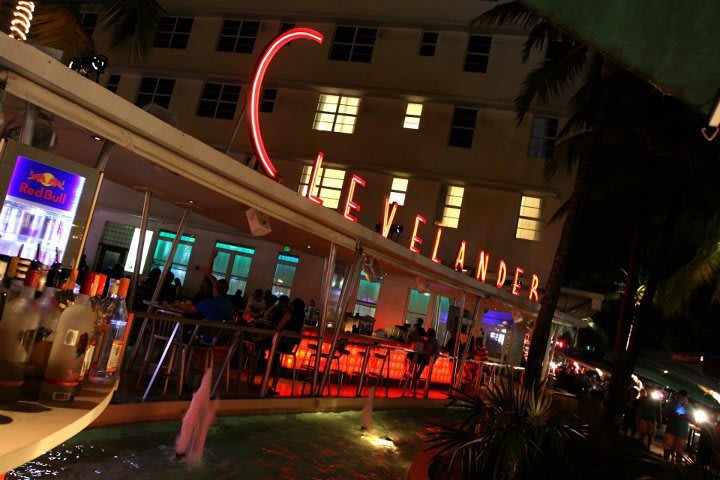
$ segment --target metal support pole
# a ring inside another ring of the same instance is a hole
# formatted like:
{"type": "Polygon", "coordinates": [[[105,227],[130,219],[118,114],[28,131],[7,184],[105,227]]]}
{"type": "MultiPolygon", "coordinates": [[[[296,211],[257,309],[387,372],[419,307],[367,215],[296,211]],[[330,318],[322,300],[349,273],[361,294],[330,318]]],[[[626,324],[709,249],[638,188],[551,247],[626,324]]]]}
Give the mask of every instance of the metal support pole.
{"type": "MultiPolygon", "coordinates": [[[[269,350],[268,359],[262,381],[261,386],[260,393],[260,397],[263,398],[266,396],[268,388],[269,379],[272,367],[273,360],[279,343],[281,333],[277,330],[273,335],[271,343],[271,346],[269,350]]],[[[262,354],[262,352],[258,352],[258,354],[262,354]]],[[[281,366],[277,367],[280,368],[281,366]]]]}
{"type": "Polygon", "coordinates": [[[430,360],[427,373],[426,382],[424,388],[423,398],[426,399],[428,398],[430,389],[433,370],[435,361],[437,361],[437,357],[433,356],[430,360]]]}
{"type": "Polygon", "coordinates": [[[459,313],[454,340],[453,356],[455,359],[453,367],[453,374],[451,383],[451,387],[454,388],[455,384],[455,379],[457,375],[459,359],[460,347],[460,337],[462,332],[462,328],[464,317],[464,312],[466,299],[466,295],[464,291],[463,291],[460,298],[459,313]]]}
{"type": "Polygon", "coordinates": [[[223,374],[229,367],[230,362],[233,356],[242,337],[242,332],[239,330],[234,333],[233,338],[229,347],[221,368],[219,372],[216,380],[212,388],[211,393],[211,398],[215,396],[218,387],[220,382],[223,377],[223,374]]]}
{"type": "Polygon", "coordinates": [[[72,268],[78,269],[79,265],[86,243],[92,223],[100,191],[104,180],[105,170],[109,161],[111,153],[115,144],[112,142],[105,140],[101,148],[95,167],[99,172],[98,178],[91,203],[90,208],[81,238],[81,240],[75,260],[75,264],[72,268]]]}
{"type": "Polygon", "coordinates": [[[317,388],[321,355],[324,344],[324,338],[327,322],[331,290],[332,278],[334,273],[336,253],[336,244],[331,241],[329,253],[326,259],[325,268],[322,285],[321,309],[319,319],[318,330],[317,353],[315,357],[315,363],[313,367],[313,374],[311,392],[315,392],[317,388]]]}
{"type": "Polygon", "coordinates": [[[151,389],[158,373],[161,368],[167,354],[181,325],[181,321],[178,321],[173,328],[172,332],[167,342],[156,367],[141,400],[144,402],[151,389]]]}
{"type": "Polygon", "coordinates": [[[481,298],[478,296],[475,306],[468,334],[468,340],[466,341],[463,353],[461,359],[458,359],[459,368],[456,376],[453,383],[453,388],[457,389],[461,386],[462,378],[464,371],[467,357],[469,353],[470,343],[470,336],[472,335],[474,327],[476,323],[477,318],[480,312],[481,302],[481,298]]]}
{"type": "Polygon", "coordinates": [[[340,331],[344,325],[344,316],[350,297],[358,285],[362,259],[362,248],[358,245],[356,248],[354,261],[347,278],[337,306],[335,318],[336,323],[332,341],[329,350],[327,360],[319,390],[316,394],[321,395],[328,381],[330,370],[329,366],[335,352],[337,345],[340,331]]]}
{"type": "Polygon", "coordinates": [[[361,367],[359,380],[356,392],[356,397],[360,397],[362,393],[362,389],[366,372],[366,369],[369,362],[371,344],[368,344],[365,349],[362,363],[361,367]]]}
{"type": "Polygon", "coordinates": [[[128,299],[128,304],[132,310],[135,304],[135,299],[136,291],[141,272],[140,272],[142,264],[145,243],[149,216],[151,197],[152,195],[149,189],[145,189],[144,194],[144,198],[141,217],[139,237],[137,246],[136,255],[128,299]]]}
{"type": "Polygon", "coordinates": [[[35,123],[38,112],[37,108],[34,104],[27,102],[25,110],[23,123],[20,136],[20,142],[31,147],[35,129],[35,123]]]}
{"type": "Polygon", "coordinates": [[[234,142],[241,124],[244,119],[246,111],[247,103],[247,97],[245,96],[246,99],[241,110],[236,123],[232,134],[224,153],[227,155],[230,153],[232,145],[234,142]]]}

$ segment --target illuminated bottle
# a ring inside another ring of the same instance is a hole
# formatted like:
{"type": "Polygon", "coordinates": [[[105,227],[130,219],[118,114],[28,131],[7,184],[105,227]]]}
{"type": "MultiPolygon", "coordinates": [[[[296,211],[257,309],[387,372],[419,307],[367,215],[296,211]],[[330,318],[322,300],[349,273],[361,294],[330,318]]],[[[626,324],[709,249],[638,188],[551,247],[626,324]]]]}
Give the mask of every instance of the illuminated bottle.
{"type": "Polygon", "coordinates": [[[39,325],[40,313],[34,300],[39,274],[38,270],[29,270],[26,276],[24,285],[19,296],[7,303],[0,324],[0,403],[4,403],[17,401],[20,397],[24,381],[25,368],[30,358],[36,331],[39,325]]]}
{"type": "Polygon", "coordinates": [[[64,310],[59,318],[57,332],[51,350],[40,393],[40,400],[46,402],[67,404],[73,400],[80,382],[81,369],[89,341],[94,329],[94,318],[90,303],[94,278],[92,274],[88,274],[75,303],[64,310]]]}
{"type": "Polygon", "coordinates": [[[113,381],[120,364],[121,356],[125,342],[125,338],[129,316],[125,300],[127,295],[130,283],[130,279],[121,279],[118,286],[117,295],[113,302],[108,306],[105,312],[105,316],[109,329],[104,339],[98,361],[96,369],[93,376],[93,380],[104,381],[113,381]]]}
{"type": "Polygon", "coordinates": [[[99,288],[101,279],[104,287],[105,279],[108,278],[103,275],[91,272],[88,272],[86,278],[92,282],[89,305],[93,315],[93,329],[88,340],[88,345],[85,352],[80,377],[80,381],[84,380],[89,372],[96,347],[98,334],[101,329],[97,324],[102,321],[102,316],[99,310],[102,300],[97,298],[97,292],[99,288]]]}

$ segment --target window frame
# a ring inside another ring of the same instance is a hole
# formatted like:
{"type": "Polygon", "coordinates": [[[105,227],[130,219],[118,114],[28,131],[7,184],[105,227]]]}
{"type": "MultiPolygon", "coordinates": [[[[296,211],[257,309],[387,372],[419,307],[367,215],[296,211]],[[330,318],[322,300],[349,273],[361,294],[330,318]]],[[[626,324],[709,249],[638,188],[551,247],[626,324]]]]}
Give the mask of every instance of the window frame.
{"type": "Polygon", "coordinates": [[[426,57],[434,57],[436,53],[436,50],[439,39],[439,32],[435,31],[421,31],[421,37],[420,44],[418,50],[418,55],[426,57]],[[433,35],[435,36],[434,40],[426,40],[426,35],[433,35]]]}
{"type": "MultiPolygon", "coordinates": [[[[316,192],[312,193],[323,200],[323,206],[337,211],[341,203],[342,192],[347,175],[347,171],[343,169],[330,168],[326,167],[320,167],[316,184],[316,192]],[[328,171],[337,172],[342,172],[342,178],[332,177],[325,176],[328,171]],[[326,180],[329,182],[335,180],[339,180],[340,186],[336,186],[326,185],[326,180]],[[329,197],[323,191],[330,191],[337,192],[337,198],[329,197]],[[333,206],[333,202],[338,202],[333,206]]],[[[312,173],[313,165],[305,165],[302,170],[298,189],[298,193],[302,196],[306,196],[307,191],[312,173]]]]}
{"type": "Polygon", "coordinates": [[[406,109],[404,118],[403,123],[403,128],[413,130],[419,130],[422,114],[423,109],[424,105],[422,103],[412,102],[408,102],[406,109]],[[411,109],[415,109],[415,108],[419,107],[419,113],[411,113],[411,109]]]}
{"type": "Polygon", "coordinates": [[[194,23],[194,17],[181,17],[165,16],[160,19],[153,44],[153,48],[161,48],[181,50],[186,50],[194,23]],[[170,20],[173,20],[172,28],[165,30],[161,30],[166,26],[162,24],[170,20]],[[184,26],[182,30],[178,30],[178,24],[183,24],[190,23],[186,32],[184,26]]]}
{"type": "Polygon", "coordinates": [[[261,94],[259,109],[260,112],[265,113],[273,113],[275,103],[277,99],[278,89],[274,88],[263,88],[261,94]]]}
{"type": "MultiPolygon", "coordinates": [[[[236,292],[231,289],[234,280],[237,279],[242,286],[241,290],[246,294],[247,288],[247,284],[253,259],[256,252],[255,248],[218,240],[215,243],[215,249],[220,253],[225,253],[229,255],[228,262],[224,273],[215,268],[215,262],[213,262],[212,269],[212,274],[218,278],[225,278],[228,282],[229,287],[228,294],[232,295],[236,292]],[[236,257],[242,257],[250,259],[247,272],[245,276],[237,275],[233,275],[236,257]],[[222,277],[217,276],[222,272],[222,277]]],[[[234,289],[237,290],[239,286],[234,289]]]]}
{"type": "Polygon", "coordinates": [[[378,34],[378,28],[352,25],[337,25],[334,34],[333,39],[328,56],[329,60],[338,61],[343,61],[357,63],[371,63],[378,34]],[[341,29],[353,29],[352,40],[338,39],[340,35],[346,36],[350,32],[340,32],[341,29]],[[367,34],[372,32],[372,39],[370,42],[364,41],[360,41],[361,33],[367,34]]]}
{"type": "Polygon", "coordinates": [[[478,108],[454,106],[453,115],[452,115],[448,142],[448,146],[462,148],[471,149],[474,142],[475,128],[477,124],[477,120],[478,108]],[[469,112],[473,112],[472,126],[464,125],[457,122],[464,119],[458,117],[465,112],[469,112]],[[461,132],[470,132],[468,139],[461,132]]]}
{"type": "Polygon", "coordinates": [[[105,86],[107,90],[117,94],[117,89],[119,88],[119,84],[121,80],[121,75],[117,74],[110,74],[107,81],[105,86]],[[116,82],[113,81],[116,80],[116,82]]]}
{"type": "Polygon", "coordinates": [[[196,116],[206,118],[210,118],[226,120],[233,120],[237,112],[237,107],[242,91],[242,86],[235,84],[228,84],[212,82],[205,82],[199,99],[196,111],[196,116]],[[225,89],[237,89],[235,101],[223,100],[224,95],[235,95],[232,93],[227,93],[225,89]],[[205,97],[210,87],[220,87],[216,98],[205,97]],[[201,111],[202,108],[210,105],[211,103],[213,106],[212,116],[206,112],[201,111]],[[224,112],[229,112],[229,105],[232,105],[232,116],[227,116],[224,112]],[[228,110],[220,109],[224,106],[228,110]]]}
{"type": "Polygon", "coordinates": [[[366,313],[361,316],[366,316],[368,315],[375,318],[377,310],[377,305],[380,292],[382,285],[382,281],[373,282],[368,280],[364,278],[360,278],[356,295],[355,303],[353,309],[353,315],[359,314],[358,307],[363,307],[367,309],[372,310],[372,314],[366,313]],[[377,294],[374,300],[366,298],[360,299],[360,286],[363,282],[368,283],[373,286],[377,285],[377,294]]]}
{"type": "Polygon", "coordinates": [[[172,98],[176,81],[174,78],[154,77],[142,77],[136,95],[135,105],[142,108],[148,104],[153,103],[162,107],[168,109],[172,98]],[[155,84],[152,93],[146,92],[143,91],[143,83],[147,81],[155,81],[155,84]],[[162,82],[170,82],[169,89],[169,93],[157,93],[160,87],[162,82]],[[141,96],[150,98],[149,101],[141,104],[140,100],[141,96]]]}
{"type": "Polygon", "coordinates": [[[486,73],[489,65],[489,59],[492,47],[492,36],[477,34],[471,34],[468,39],[464,64],[463,69],[464,72],[479,73],[486,73]],[[472,45],[475,39],[479,40],[482,39],[487,41],[487,45],[472,45]]]}
{"type": "Polygon", "coordinates": [[[390,205],[395,202],[400,206],[404,206],[407,193],[407,190],[409,186],[409,179],[402,177],[393,177],[390,189],[389,200],[390,205]],[[398,184],[404,183],[404,187],[396,184],[396,180],[398,184]]]}
{"type": "Polygon", "coordinates": [[[299,265],[300,257],[293,255],[289,255],[285,253],[279,253],[276,262],[276,266],[273,278],[271,290],[273,295],[286,295],[290,297],[292,291],[292,287],[294,283],[294,278],[297,273],[297,266],[299,265]],[[280,265],[293,268],[292,278],[289,285],[287,285],[283,282],[278,282],[278,268],[280,265]]]}
{"type": "MultiPolygon", "coordinates": [[[[169,266],[172,273],[184,283],[190,263],[190,259],[192,255],[192,251],[195,245],[196,240],[195,236],[183,234],[177,245],[185,245],[190,247],[190,251],[188,255],[186,264],[175,262],[175,257],[169,266]],[[177,271],[181,271],[183,275],[178,275],[177,271]]],[[[176,236],[176,233],[165,230],[159,230],[156,240],[150,265],[151,270],[156,267],[162,269],[166,263],[166,258],[157,257],[158,249],[162,242],[167,242],[172,243],[176,236]]],[[[175,256],[178,254],[176,249],[175,256]]]]}
{"type": "Polygon", "coordinates": [[[335,133],[340,133],[353,135],[359,113],[359,108],[361,101],[361,97],[357,97],[344,95],[324,94],[320,94],[316,108],[313,124],[313,130],[335,133]],[[329,124],[331,128],[324,128],[329,124]],[[355,101],[355,105],[351,104],[355,101]]]}
{"type": "Polygon", "coordinates": [[[429,293],[422,293],[415,289],[410,288],[407,295],[404,320],[404,325],[414,325],[417,318],[419,317],[423,318],[424,325],[429,325],[428,318],[431,314],[432,299],[432,295],[428,292],[429,293]],[[410,301],[414,292],[416,292],[420,295],[424,296],[428,298],[428,304],[424,313],[412,311],[410,309],[410,301]],[[409,315],[413,316],[410,322],[408,319],[409,315]]]}
{"type": "Polygon", "coordinates": [[[522,240],[533,241],[538,242],[542,240],[543,214],[543,198],[526,195],[522,195],[521,200],[516,227],[515,239],[522,240]],[[537,200],[537,206],[527,204],[526,200],[537,200]],[[533,235],[522,235],[521,232],[533,232],[533,235]],[[532,224],[535,228],[528,226],[532,224]],[[526,238],[531,236],[534,238],[526,238]],[[534,210],[537,213],[534,215],[534,210]]]}
{"type": "Polygon", "coordinates": [[[552,117],[536,115],[533,118],[528,146],[528,156],[535,158],[542,158],[546,159],[550,158],[554,155],[555,143],[558,137],[559,119],[556,117],[552,117]],[[536,132],[543,129],[535,126],[537,121],[547,121],[553,127],[550,129],[554,131],[554,135],[537,135],[536,132]]]}
{"type": "Polygon", "coordinates": [[[462,211],[462,204],[464,199],[465,187],[456,185],[447,185],[444,199],[441,208],[441,220],[435,224],[444,228],[449,228],[458,229],[462,211]],[[457,211],[457,216],[448,215],[448,213],[457,211]],[[460,189],[460,193],[458,196],[456,189],[460,189]],[[459,202],[452,199],[457,199],[459,196],[459,202]],[[455,203],[459,203],[456,206],[455,203]]]}
{"type": "Polygon", "coordinates": [[[259,35],[261,24],[259,20],[224,18],[220,28],[216,45],[215,51],[219,52],[248,54],[252,54],[259,35]],[[230,22],[239,22],[237,29],[237,33],[226,33],[230,22]],[[232,48],[221,48],[224,39],[234,39],[232,48]],[[250,29],[255,28],[255,32],[251,35],[247,33],[243,34],[243,30],[248,24],[250,29]],[[247,40],[241,43],[241,39],[253,39],[247,40]]]}

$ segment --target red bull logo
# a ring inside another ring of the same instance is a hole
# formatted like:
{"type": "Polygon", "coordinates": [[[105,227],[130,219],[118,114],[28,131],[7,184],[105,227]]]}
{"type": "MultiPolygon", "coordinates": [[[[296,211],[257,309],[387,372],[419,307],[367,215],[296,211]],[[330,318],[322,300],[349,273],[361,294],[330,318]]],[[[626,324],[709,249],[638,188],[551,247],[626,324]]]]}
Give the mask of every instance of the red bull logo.
{"type": "Polygon", "coordinates": [[[35,173],[31,170],[29,175],[27,179],[36,181],[45,187],[55,187],[64,190],[64,186],[65,182],[57,179],[53,174],[48,172],[42,173],[35,173]]]}

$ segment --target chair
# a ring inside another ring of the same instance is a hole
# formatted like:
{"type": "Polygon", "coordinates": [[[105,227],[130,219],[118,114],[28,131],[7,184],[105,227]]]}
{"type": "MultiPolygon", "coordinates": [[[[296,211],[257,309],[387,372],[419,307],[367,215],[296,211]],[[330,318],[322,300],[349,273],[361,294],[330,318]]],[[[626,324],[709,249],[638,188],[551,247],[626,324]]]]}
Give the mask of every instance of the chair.
{"type": "MultiPolygon", "coordinates": [[[[337,395],[339,397],[342,388],[343,380],[345,373],[341,367],[341,358],[351,353],[346,348],[348,340],[343,340],[338,341],[332,358],[328,363],[329,353],[320,353],[319,360],[325,359],[325,368],[330,368],[327,386],[328,396],[330,395],[330,383],[332,383],[332,375],[336,376],[336,382],[338,386],[337,395]],[[336,366],[333,368],[333,363],[336,366]]],[[[305,383],[309,381],[311,372],[313,372],[315,363],[312,359],[318,359],[317,348],[317,344],[309,344],[308,349],[316,351],[310,355],[307,365],[306,373],[302,388],[303,394],[305,390],[305,383]]]]}
{"type": "Polygon", "coordinates": [[[370,351],[371,358],[368,363],[365,377],[369,380],[374,378],[376,387],[382,387],[383,383],[385,384],[386,392],[386,398],[389,397],[389,383],[386,381],[389,376],[390,370],[390,366],[388,357],[390,352],[386,350],[386,353],[380,353],[376,351],[370,351]]]}

